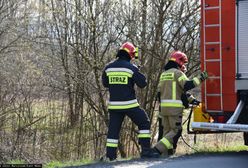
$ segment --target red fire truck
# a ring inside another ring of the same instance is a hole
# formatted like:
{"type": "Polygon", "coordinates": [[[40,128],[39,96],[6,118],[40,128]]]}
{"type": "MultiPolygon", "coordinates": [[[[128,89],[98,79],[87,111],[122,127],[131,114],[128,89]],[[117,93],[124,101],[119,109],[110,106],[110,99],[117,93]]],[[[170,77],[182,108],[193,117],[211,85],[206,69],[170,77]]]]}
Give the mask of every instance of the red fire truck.
{"type": "Polygon", "coordinates": [[[248,0],[201,0],[201,68],[209,73],[209,79],[202,85],[202,106],[199,108],[194,110],[194,120],[191,126],[195,133],[208,132],[232,132],[236,131],[244,133],[245,144],[248,145],[248,0]],[[209,120],[213,117],[213,121],[209,120]]]}

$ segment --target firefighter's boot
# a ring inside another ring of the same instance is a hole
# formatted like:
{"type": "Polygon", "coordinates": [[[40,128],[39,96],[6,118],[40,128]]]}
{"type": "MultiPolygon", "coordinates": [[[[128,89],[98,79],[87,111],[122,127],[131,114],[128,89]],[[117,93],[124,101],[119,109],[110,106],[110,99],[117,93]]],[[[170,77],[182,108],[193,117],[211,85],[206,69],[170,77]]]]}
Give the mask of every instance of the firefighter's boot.
{"type": "Polygon", "coordinates": [[[118,160],[115,158],[110,158],[105,155],[101,157],[99,161],[102,162],[114,162],[118,160]]]}
{"type": "Polygon", "coordinates": [[[159,158],[160,156],[160,154],[156,149],[152,148],[142,148],[141,157],[142,158],[159,158]]]}
{"type": "Polygon", "coordinates": [[[168,156],[171,156],[175,154],[176,150],[177,149],[169,149],[168,152],[168,156]]]}

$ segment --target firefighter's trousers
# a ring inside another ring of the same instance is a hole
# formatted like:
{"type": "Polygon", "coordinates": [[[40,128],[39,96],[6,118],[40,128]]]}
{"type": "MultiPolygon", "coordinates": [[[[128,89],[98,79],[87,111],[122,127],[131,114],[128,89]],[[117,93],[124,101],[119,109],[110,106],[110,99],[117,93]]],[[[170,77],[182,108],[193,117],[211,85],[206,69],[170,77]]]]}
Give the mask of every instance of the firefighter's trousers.
{"type": "Polygon", "coordinates": [[[150,123],[149,119],[147,115],[143,110],[138,107],[133,108],[124,110],[109,110],[110,119],[109,122],[107,140],[107,157],[111,159],[116,159],[117,155],[117,149],[118,145],[119,135],[121,128],[122,123],[126,115],[138,126],[139,132],[138,136],[139,140],[139,144],[140,144],[142,149],[145,148],[149,148],[150,146],[150,123]]]}
{"type": "Polygon", "coordinates": [[[182,113],[177,114],[179,115],[161,115],[161,123],[160,128],[164,129],[163,130],[163,136],[155,146],[160,152],[166,155],[168,155],[168,151],[175,149],[176,149],[178,140],[181,135],[182,131],[182,125],[181,127],[182,121],[182,113]]]}

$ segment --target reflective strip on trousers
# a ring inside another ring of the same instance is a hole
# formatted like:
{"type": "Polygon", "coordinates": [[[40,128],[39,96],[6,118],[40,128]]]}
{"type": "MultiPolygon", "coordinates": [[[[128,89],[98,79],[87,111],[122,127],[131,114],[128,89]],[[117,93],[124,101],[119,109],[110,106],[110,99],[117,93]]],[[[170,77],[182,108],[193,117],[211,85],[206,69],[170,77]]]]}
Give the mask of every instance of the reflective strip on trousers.
{"type": "Polygon", "coordinates": [[[137,101],[137,99],[133,99],[135,100],[123,101],[110,101],[108,107],[108,109],[127,109],[132,108],[140,106],[139,105],[137,101]]]}
{"type": "Polygon", "coordinates": [[[165,145],[167,149],[173,149],[173,145],[169,142],[169,139],[168,141],[165,137],[161,139],[160,142],[161,142],[165,145]]]}
{"type": "Polygon", "coordinates": [[[107,143],[106,146],[109,147],[113,147],[117,148],[118,146],[118,144],[112,143],[107,143]]]}
{"type": "Polygon", "coordinates": [[[107,143],[106,146],[109,147],[118,147],[118,139],[107,139],[107,143]]]}
{"type": "Polygon", "coordinates": [[[141,134],[145,134],[145,133],[149,134],[150,132],[150,130],[139,130],[140,135],[141,134]]]}
{"type": "Polygon", "coordinates": [[[151,135],[149,134],[140,134],[139,133],[138,138],[151,138],[151,135]]]}
{"type": "Polygon", "coordinates": [[[150,131],[151,130],[140,130],[139,133],[138,138],[151,138],[150,131]]]}
{"type": "Polygon", "coordinates": [[[107,142],[111,143],[115,143],[118,144],[118,139],[109,139],[108,137],[107,142]]]}

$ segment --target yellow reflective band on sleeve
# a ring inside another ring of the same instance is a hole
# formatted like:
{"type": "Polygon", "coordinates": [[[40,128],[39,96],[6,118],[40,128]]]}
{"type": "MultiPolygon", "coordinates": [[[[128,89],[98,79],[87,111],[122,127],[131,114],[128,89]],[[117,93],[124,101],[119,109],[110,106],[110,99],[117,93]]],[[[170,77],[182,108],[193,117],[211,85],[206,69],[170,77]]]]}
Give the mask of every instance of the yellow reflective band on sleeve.
{"type": "Polygon", "coordinates": [[[166,72],[162,73],[160,77],[160,81],[169,80],[174,80],[174,73],[164,73],[166,72]]]}
{"type": "Polygon", "coordinates": [[[137,103],[132,103],[134,104],[122,105],[108,105],[108,109],[127,109],[137,107],[140,105],[137,103]]]}
{"type": "Polygon", "coordinates": [[[200,81],[197,77],[195,77],[193,78],[193,82],[194,82],[196,86],[200,85],[201,82],[200,81]]]}
{"type": "Polygon", "coordinates": [[[132,76],[132,74],[127,72],[107,72],[107,74],[106,72],[107,76],[126,76],[131,78],[132,76]]]}
{"type": "Polygon", "coordinates": [[[178,83],[179,82],[183,80],[189,80],[185,74],[181,75],[178,79],[178,83]]]}
{"type": "Polygon", "coordinates": [[[184,107],[181,103],[172,103],[162,102],[161,105],[161,107],[181,107],[179,108],[184,107]]]}
{"type": "Polygon", "coordinates": [[[173,145],[165,138],[163,138],[159,141],[161,142],[165,145],[167,149],[172,149],[173,147],[173,145]]]}
{"type": "Polygon", "coordinates": [[[151,135],[149,134],[140,134],[139,133],[138,138],[151,138],[151,135]]]}
{"type": "Polygon", "coordinates": [[[114,143],[107,143],[106,146],[109,147],[118,147],[118,144],[114,143]]]}
{"type": "Polygon", "coordinates": [[[176,100],[176,82],[174,80],[172,83],[172,99],[175,100],[176,100]]]}

